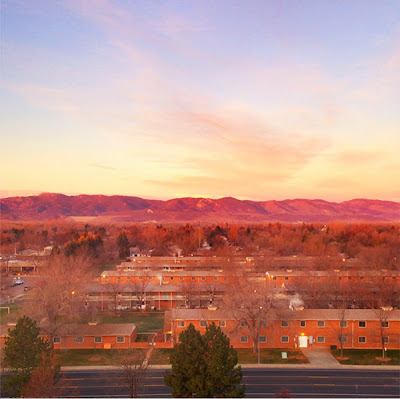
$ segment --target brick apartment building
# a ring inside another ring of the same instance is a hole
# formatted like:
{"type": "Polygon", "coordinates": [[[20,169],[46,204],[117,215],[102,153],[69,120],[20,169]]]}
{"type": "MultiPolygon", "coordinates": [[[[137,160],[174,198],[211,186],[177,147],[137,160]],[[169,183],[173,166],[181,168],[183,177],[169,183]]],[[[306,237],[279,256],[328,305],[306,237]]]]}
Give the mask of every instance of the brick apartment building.
{"type": "MultiPolygon", "coordinates": [[[[382,348],[382,339],[387,349],[400,349],[400,310],[389,309],[385,310],[379,309],[348,309],[344,311],[339,309],[305,309],[290,311],[286,310],[277,312],[272,310],[266,319],[260,321],[260,348],[266,348],[330,347],[331,345],[340,346],[340,338],[344,348],[367,349],[382,348]]],[[[249,326],[252,322],[239,310],[233,312],[222,309],[211,310],[207,309],[173,309],[167,312],[165,319],[164,332],[166,341],[177,342],[179,335],[191,323],[201,332],[205,332],[206,326],[214,322],[230,339],[232,345],[236,348],[252,348],[254,343],[249,326]]],[[[258,331],[258,320],[252,326],[254,331],[258,331]]]]}

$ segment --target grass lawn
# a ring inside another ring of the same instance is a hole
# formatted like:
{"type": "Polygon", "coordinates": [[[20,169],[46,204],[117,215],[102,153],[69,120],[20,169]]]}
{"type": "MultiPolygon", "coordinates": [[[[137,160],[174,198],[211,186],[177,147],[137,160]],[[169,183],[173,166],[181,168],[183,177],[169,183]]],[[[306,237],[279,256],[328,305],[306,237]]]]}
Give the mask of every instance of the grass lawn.
{"type": "MultiPolygon", "coordinates": [[[[301,351],[282,349],[277,348],[273,349],[261,349],[260,354],[260,362],[267,364],[271,363],[288,364],[299,364],[308,363],[308,361],[301,351]],[[287,352],[287,359],[282,359],[282,352],[287,352]]],[[[258,354],[253,352],[253,350],[249,348],[243,349],[241,348],[236,350],[238,354],[238,363],[243,364],[254,364],[258,362],[258,354]]]]}
{"type": "Polygon", "coordinates": [[[103,324],[108,323],[133,323],[137,325],[138,329],[138,333],[145,333],[154,332],[158,330],[163,329],[164,325],[164,312],[152,311],[141,314],[142,313],[137,312],[124,312],[117,316],[108,315],[100,317],[99,323],[103,324]]]}
{"type": "Polygon", "coordinates": [[[6,324],[9,322],[16,322],[16,319],[20,316],[21,308],[22,308],[20,303],[6,303],[1,306],[3,307],[9,307],[10,309],[10,314],[8,314],[8,310],[6,309],[0,309],[0,324],[6,324]]]}
{"type": "MultiPolygon", "coordinates": [[[[262,349],[260,356],[261,363],[299,364],[308,363],[308,361],[304,355],[299,351],[280,349],[262,349]],[[288,358],[286,359],[282,359],[281,352],[287,352],[288,358]]],[[[170,364],[169,357],[173,349],[163,348],[155,348],[150,359],[150,364],[170,364]]],[[[258,356],[257,353],[253,353],[252,349],[236,349],[238,356],[238,364],[256,364],[258,360],[258,356]]]]}
{"type": "Polygon", "coordinates": [[[346,360],[342,360],[338,358],[340,355],[340,349],[337,350],[332,350],[332,355],[339,359],[337,359],[341,364],[358,365],[380,365],[384,364],[391,365],[400,365],[400,350],[388,350],[386,357],[392,359],[387,362],[383,362],[375,359],[382,356],[382,350],[378,349],[344,349],[344,357],[349,358],[346,360]]]}
{"type": "Polygon", "coordinates": [[[170,362],[169,357],[172,352],[172,349],[168,348],[154,348],[149,363],[152,365],[166,365],[170,364],[170,362]]]}
{"type": "MultiPolygon", "coordinates": [[[[61,366],[80,366],[103,365],[118,365],[118,355],[119,351],[114,350],[98,349],[76,349],[72,350],[57,350],[56,353],[58,355],[61,366]]],[[[147,351],[147,349],[138,348],[133,350],[141,357],[145,357],[144,356],[147,351]]],[[[124,353],[124,350],[121,350],[121,353],[124,353]]]]}

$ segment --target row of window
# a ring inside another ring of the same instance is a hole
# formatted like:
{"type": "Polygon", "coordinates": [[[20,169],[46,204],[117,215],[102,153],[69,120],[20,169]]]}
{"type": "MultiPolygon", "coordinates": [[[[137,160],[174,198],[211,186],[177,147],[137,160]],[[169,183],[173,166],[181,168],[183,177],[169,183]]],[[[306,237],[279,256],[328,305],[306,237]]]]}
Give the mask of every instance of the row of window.
{"type": "MultiPolygon", "coordinates": [[[[78,343],[83,343],[84,341],[84,337],[82,336],[76,336],[75,338],[75,342],[78,343]]],[[[117,338],[116,342],[119,343],[124,343],[125,341],[125,337],[123,336],[119,336],[115,337],[117,338]]],[[[56,345],[57,344],[61,343],[61,337],[57,336],[55,337],[53,337],[53,341],[56,345]]],[[[102,343],[102,337],[100,336],[95,336],[94,338],[94,342],[97,343],[102,343]]]]}
{"type": "MultiPolygon", "coordinates": [[[[224,320],[219,320],[217,324],[218,324],[219,327],[226,327],[226,321],[224,320]]],[[[178,320],[177,323],[178,327],[185,327],[185,321],[183,320],[178,320]]],[[[207,321],[205,320],[200,320],[200,327],[207,327],[207,321]]]]}
{"type": "MultiPolygon", "coordinates": [[[[289,336],[281,336],[281,343],[289,343],[289,336]]],[[[317,336],[317,343],[325,343],[325,336],[317,336]]],[[[358,339],[358,343],[366,343],[367,341],[365,336],[359,336],[358,339]]],[[[243,343],[247,343],[248,341],[248,336],[240,336],[240,342],[243,343]]],[[[259,338],[259,342],[262,343],[266,343],[267,341],[267,337],[265,336],[260,336],[259,338]]],[[[347,343],[348,341],[348,337],[346,336],[342,336],[341,338],[341,342],[343,343],[347,343]]],[[[389,337],[383,337],[384,343],[384,344],[388,344],[389,342],[389,337]]]]}
{"type": "MultiPolygon", "coordinates": [[[[191,279],[192,281],[196,281],[197,279],[201,279],[202,281],[206,281],[206,277],[204,276],[200,277],[192,276],[191,279]]],[[[221,277],[215,276],[213,278],[214,281],[218,281],[220,279],[225,280],[225,277],[221,277]]],[[[170,276],[166,277],[162,277],[162,280],[168,280],[166,279],[173,280],[174,280],[174,276],[170,276]]],[[[153,278],[153,276],[146,276],[147,280],[152,280],[153,278]]],[[[183,281],[185,277],[181,276],[179,278],[180,281],[183,281]]],[[[131,276],[126,276],[126,280],[131,280],[131,276]]],[[[143,276],[138,276],[138,280],[143,280],[143,276]]],[[[116,276],[116,279],[119,280],[121,279],[121,276],[116,276]]],[[[105,276],[105,280],[109,280],[109,276],[105,276]]]]}
{"type": "MultiPolygon", "coordinates": [[[[317,322],[317,326],[321,328],[325,328],[325,322],[324,320],[320,320],[318,321],[317,322]]],[[[361,328],[366,328],[366,321],[359,321],[358,323],[358,327],[361,328]]],[[[349,327],[348,326],[348,321],[340,321],[340,327],[345,328],[349,327]]],[[[282,320],[281,323],[281,327],[288,327],[290,323],[286,320],[282,320]]],[[[382,321],[381,324],[383,328],[389,328],[389,322],[387,321],[382,321]]],[[[306,327],[306,321],[303,320],[299,322],[301,327],[306,327]]]]}
{"type": "MultiPolygon", "coordinates": [[[[226,320],[218,320],[218,327],[226,327],[226,320]]],[[[325,320],[321,320],[317,322],[317,326],[321,328],[325,327],[325,320]]],[[[289,327],[289,322],[286,320],[281,320],[281,327],[289,327]]],[[[347,321],[340,321],[340,327],[345,328],[349,327],[347,321]]],[[[359,328],[366,328],[366,321],[359,321],[358,324],[359,328]]],[[[389,328],[389,321],[382,321],[381,324],[383,328],[389,328]]],[[[207,327],[207,320],[200,320],[200,327],[207,327]]],[[[178,327],[185,327],[185,321],[182,320],[178,320],[178,327]]],[[[241,327],[247,327],[248,323],[245,321],[241,321],[241,327]]],[[[299,325],[302,327],[306,327],[306,321],[302,320],[299,325]]],[[[260,321],[260,327],[266,327],[266,322],[260,321]]]]}

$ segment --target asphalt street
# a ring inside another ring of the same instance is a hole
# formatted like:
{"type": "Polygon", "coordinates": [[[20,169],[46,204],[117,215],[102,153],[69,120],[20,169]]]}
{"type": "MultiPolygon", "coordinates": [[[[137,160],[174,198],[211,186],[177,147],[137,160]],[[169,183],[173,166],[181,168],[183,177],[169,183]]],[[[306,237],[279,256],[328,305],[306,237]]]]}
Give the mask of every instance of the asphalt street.
{"type": "MultiPolygon", "coordinates": [[[[294,397],[303,398],[342,398],[346,397],[373,398],[398,398],[400,394],[399,384],[400,378],[399,370],[348,370],[284,369],[243,369],[244,376],[243,381],[246,385],[246,397],[273,397],[283,388],[287,388],[294,397]]],[[[83,370],[79,371],[63,371],[58,397],[129,397],[129,391],[124,387],[121,372],[117,370],[104,370],[94,371],[83,370]]],[[[164,385],[163,380],[164,370],[149,370],[144,389],[139,395],[149,397],[172,397],[170,389],[164,385]]]]}

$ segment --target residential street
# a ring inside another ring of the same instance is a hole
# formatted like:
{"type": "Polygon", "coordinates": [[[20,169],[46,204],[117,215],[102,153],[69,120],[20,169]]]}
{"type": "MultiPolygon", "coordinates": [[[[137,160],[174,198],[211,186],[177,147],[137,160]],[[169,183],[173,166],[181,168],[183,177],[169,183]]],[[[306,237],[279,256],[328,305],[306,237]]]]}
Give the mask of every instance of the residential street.
{"type": "MultiPolygon", "coordinates": [[[[334,397],[395,398],[399,397],[399,370],[356,370],[352,369],[332,370],[326,370],[285,368],[277,369],[272,368],[264,369],[249,369],[244,369],[244,377],[243,381],[246,385],[246,397],[272,397],[283,388],[288,388],[294,397],[334,397]]],[[[128,390],[122,386],[121,372],[117,370],[104,370],[94,371],[83,370],[79,371],[63,371],[62,376],[60,397],[125,397],[129,396],[128,390]]],[[[147,397],[171,397],[170,389],[164,385],[163,380],[165,370],[159,369],[149,371],[144,392],[140,394],[147,397]]]]}

